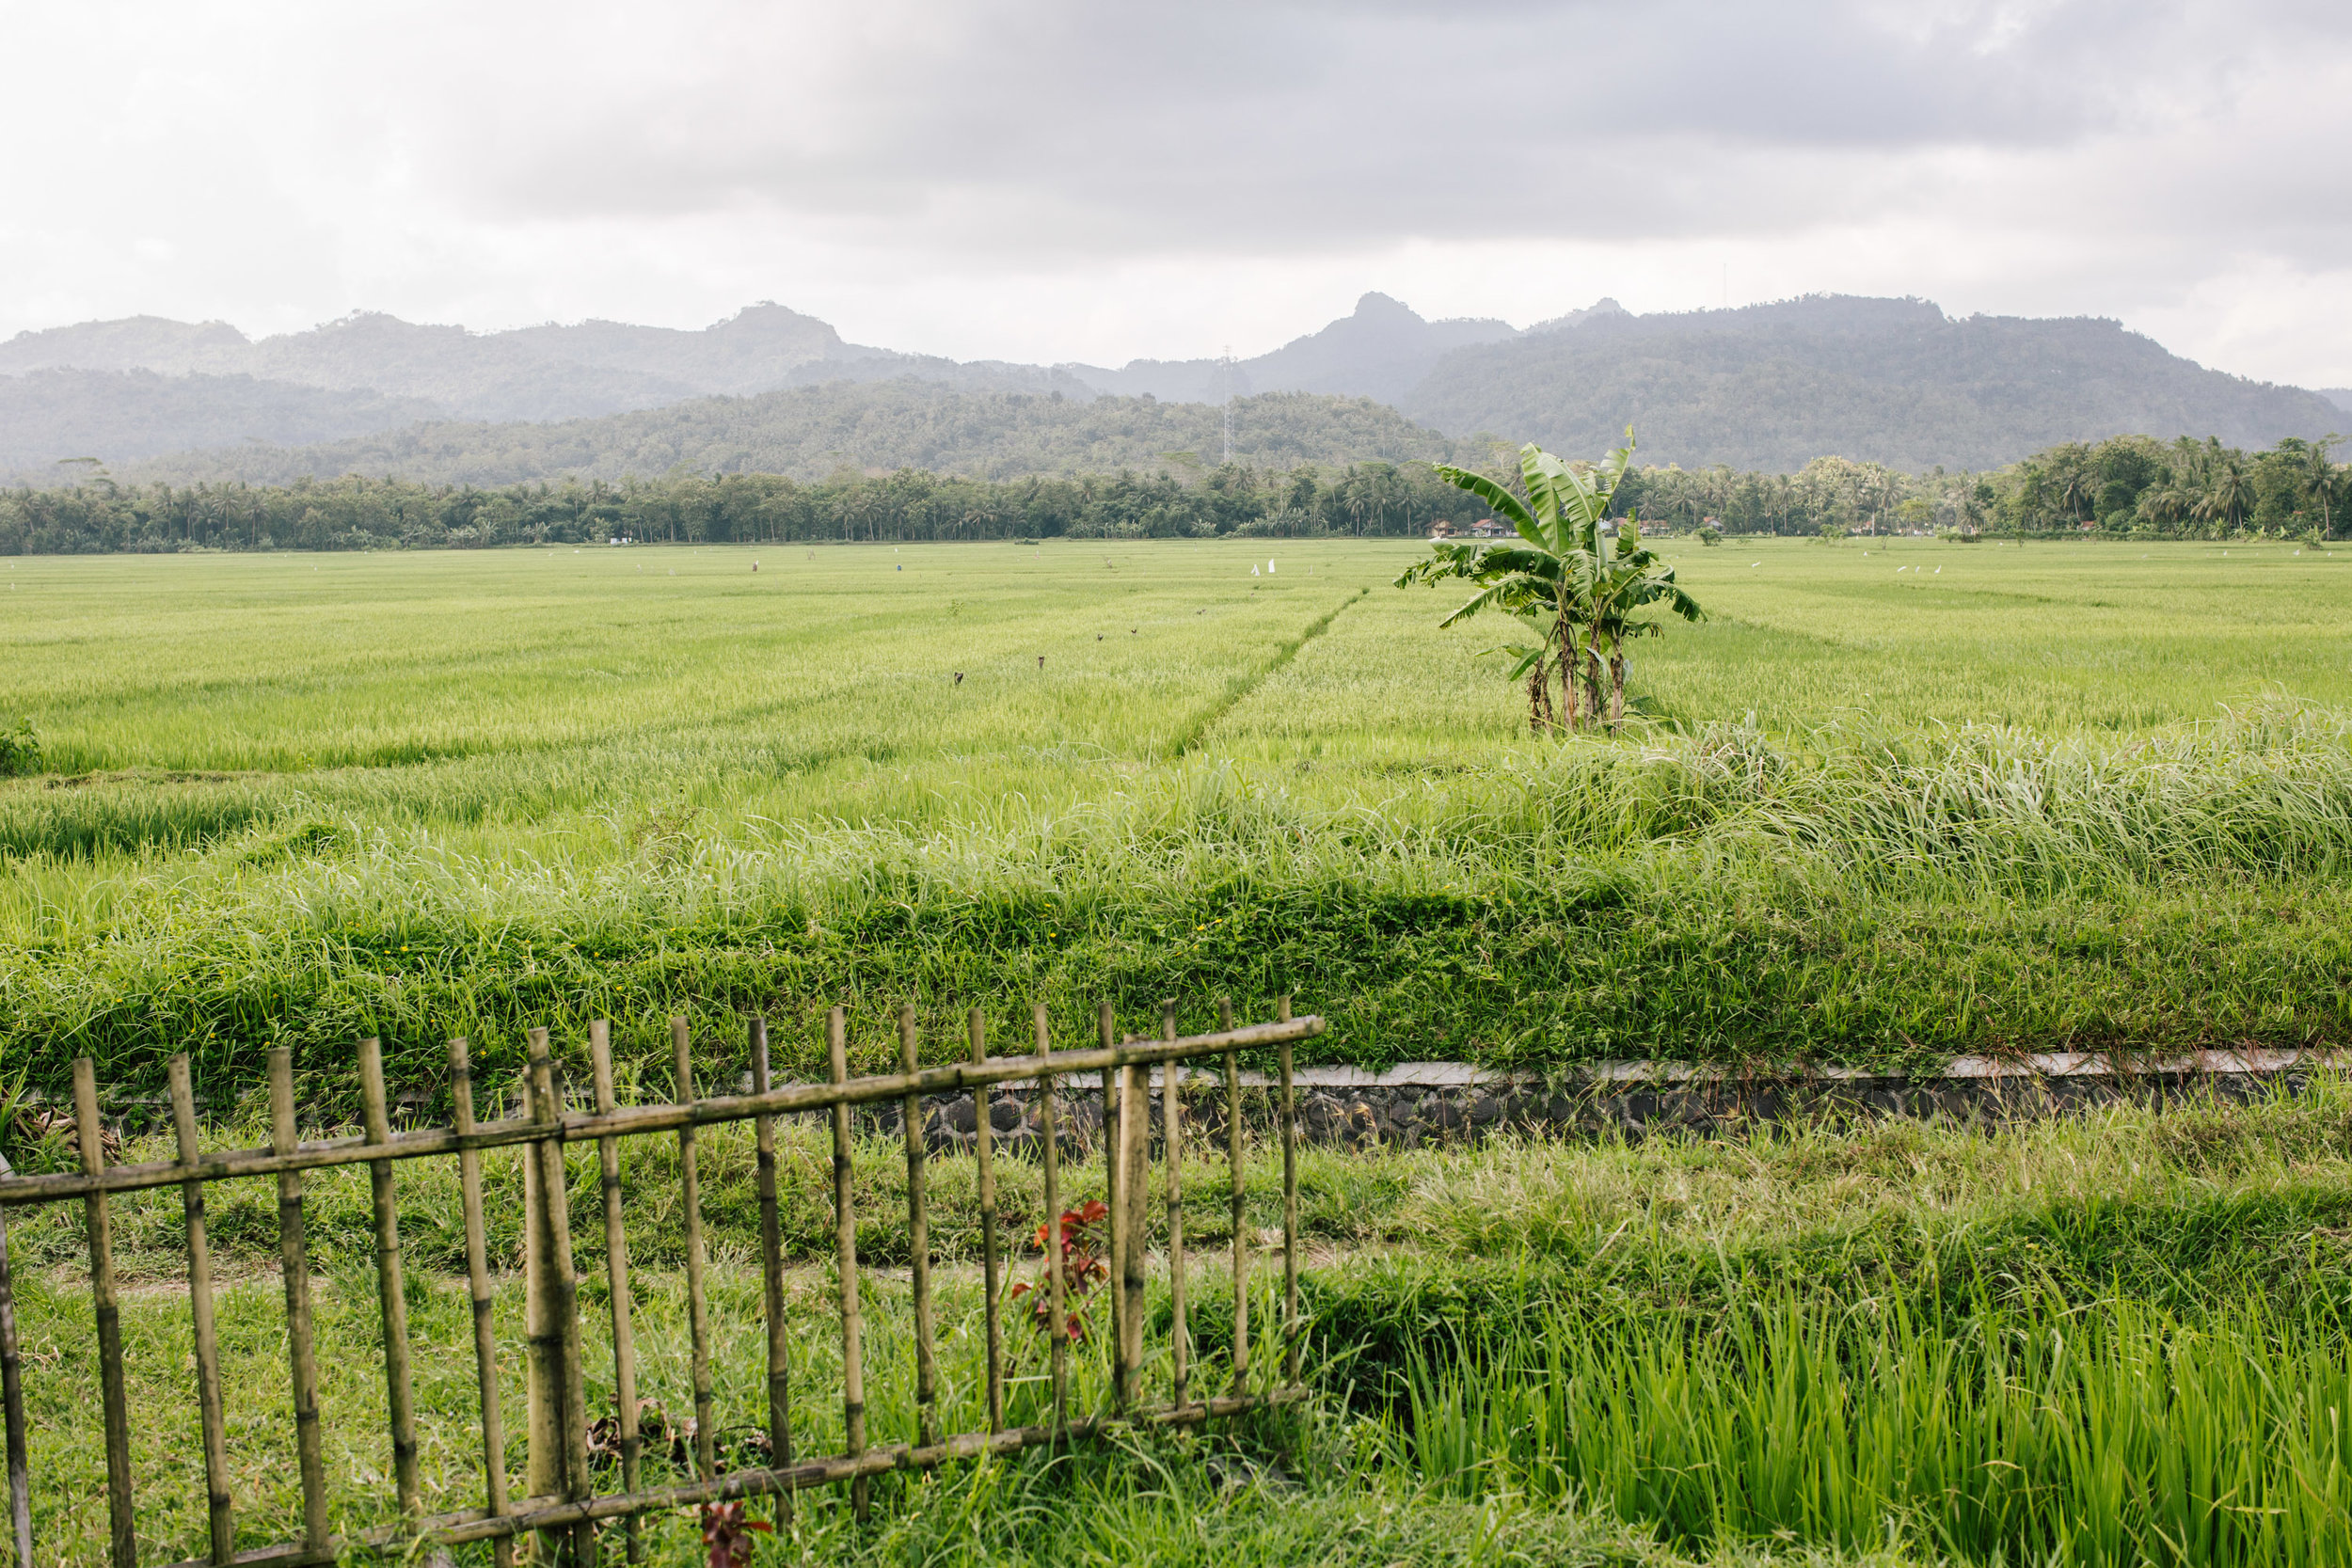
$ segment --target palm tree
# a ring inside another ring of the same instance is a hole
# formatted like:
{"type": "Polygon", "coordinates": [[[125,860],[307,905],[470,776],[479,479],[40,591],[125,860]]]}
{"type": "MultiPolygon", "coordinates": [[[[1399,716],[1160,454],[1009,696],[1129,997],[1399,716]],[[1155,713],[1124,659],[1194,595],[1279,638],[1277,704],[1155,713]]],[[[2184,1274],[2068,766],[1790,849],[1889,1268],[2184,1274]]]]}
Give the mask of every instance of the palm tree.
{"type": "Polygon", "coordinates": [[[2096,487],[2093,477],[2078,465],[2070,465],[2060,480],[2056,500],[2070,523],[2079,524],[2090,511],[2096,487]]]}
{"type": "Polygon", "coordinates": [[[2327,436],[2304,445],[2301,454],[2305,473],[2304,477],[2322,511],[2321,539],[2325,543],[2332,538],[2331,500],[2333,488],[2338,482],[2338,471],[2331,458],[2331,449],[2344,439],[2341,435],[2331,433],[2327,436]]]}
{"type": "Polygon", "coordinates": [[[2237,528],[2250,512],[2255,499],[2250,474],[2236,453],[2231,453],[2214,464],[2212,469],[2212,487],[2194,508],[2201,518],[2215,525],[2225,533],[2237,528]]]}
{"type": "Polygon", "coordinates": [[[1496,545],[1441,542],[1395,580],[1398,587],[1458,578],[1481,584],[1477,592],[1440,622],[1443,628],[1490,609],[1519,618],[1536,635],[1535,644],[1504,647],[1516,659],[1509,678],[1527,678],[1531,729],[1615,726],[1623,718],[1627,639],[1655,632],[1654,625],[1634,619],[1639,610],[1661,602],[1688,621],[1701,619],[1701,608],[1675,583],[1675,574],[1640,545],[1638,525],[1630,519],[1613,535],[1606,528],[1611,501],[1633,451],[1630,429],[1628,443],[1595,465],[1568,464],[1531,443],[1520,450],[1520,471],[1526,500],[1486,476],[1440,464],[1436,470],[1447,482],[1470,493],[1513,525],[1519,542],[1496,545]],[[1563,722],[1555,718],[1549,689],[1552,673],[1560,676],[1563,722]]]}
{"type": "Polygon", "coordinates": [[[2191,493],[2175,483],[2159,485],[2143,492],[2136,504],[2137,513],[2149,522],[2162,528],[2173,527],[2195,511],[2195,499],[2191,493]]]}

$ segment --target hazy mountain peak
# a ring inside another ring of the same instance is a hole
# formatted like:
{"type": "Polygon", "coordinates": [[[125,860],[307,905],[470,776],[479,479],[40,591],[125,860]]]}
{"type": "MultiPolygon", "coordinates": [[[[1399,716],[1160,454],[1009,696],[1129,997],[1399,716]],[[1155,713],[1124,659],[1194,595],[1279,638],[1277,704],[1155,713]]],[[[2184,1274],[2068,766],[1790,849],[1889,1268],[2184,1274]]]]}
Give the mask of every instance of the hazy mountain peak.
{"type": "Polygon", "coordinates": [[[1222,360],[1131,360],[1120,371],[1072,365],[1071,372],[1098,391],[1114,395],[1152,395],[1164,401],[1217,401],[1229,395],[1296,391],[1363,397],[1392,403],[1425,376],[1440,356],[1454,348],[1515,337],[1518,330],[1501,320],[1466,318],[1430,322],[1395,297],[1375,291],[1361,294],[1351,312],[1269,353],[1236,362],[1229,372],[1222,360]]]}
{"type": "Polygon", "coordinates": [[[1603,296],[1590,306],[1536,324],[1526,329],[1529,335],[1574,328],[1599,318],[1629,316],[1629,312],[1613,297],[1603,296]]]}
{"type": "Polygon", "coordinates": [[[1350,319],[1360,321],[1376,321],[1384,318],[1399,325],[1424,325],[1425,320],[1407,306],[1392,297],[1378,292],[1365,292],[1357,302],[1350,319]]]}
{"type": "Polygon", "coordinates": [[[167,373],[241,368],[232,364],[250,347],[245,335],[226,322],[183,323],[150,314],[105,321],[91,321],[59,327],[21,332],[0,346],[0,373],[20,374],[36,370],[60,368],[104,371],[151,370],[167,373]]]}

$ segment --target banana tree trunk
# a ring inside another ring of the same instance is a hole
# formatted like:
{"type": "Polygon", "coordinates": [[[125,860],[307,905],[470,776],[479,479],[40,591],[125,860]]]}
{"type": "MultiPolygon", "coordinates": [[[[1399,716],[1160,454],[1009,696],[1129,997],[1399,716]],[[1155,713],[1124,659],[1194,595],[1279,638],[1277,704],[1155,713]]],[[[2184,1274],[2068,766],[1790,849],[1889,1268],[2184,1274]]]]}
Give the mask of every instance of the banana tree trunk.
{"type": "Polygon", "coordinates": [[[1596,641],[1587,642],[1581,650],[1581,669],[1580,673],[1584,689],[1584,705],[1591,726],[1597,730],[1607,726],[1609,712],[1602,662],[1596,641]]]}

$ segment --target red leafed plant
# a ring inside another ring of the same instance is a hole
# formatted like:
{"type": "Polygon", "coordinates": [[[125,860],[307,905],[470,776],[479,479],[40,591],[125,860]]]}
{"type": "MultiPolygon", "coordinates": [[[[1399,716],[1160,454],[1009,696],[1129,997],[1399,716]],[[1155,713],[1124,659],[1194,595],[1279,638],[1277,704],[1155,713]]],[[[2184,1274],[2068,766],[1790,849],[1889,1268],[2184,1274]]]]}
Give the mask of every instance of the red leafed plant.
{"type": "Polygon", "coordinates": [[[769,1523],[746,1517],[746,1503],[739,1501],[704,1503],[701,1512],[702,1541],[709,1547],[708,1568],[744,1568],[752,1560],[753,1532],[770,1532],[773,1528],[769,1523]]]}
{"type": "MultiPolygon", "coordinates": [[[[1102,1200],[1094,1200],[1076,1210],[1066,1211],[1059,1216],[1059,1266],[1061,1270],[1065,1308],[1074,1308],[1095,1285],[1108,1278],[1108,1267],[1102,1255],[1107,1207],[1102,1200]]],[[[1047,1332],[1052,1325],[1051,1283],[1055,1263],[1050,1257],[1041,1280],[1014,1285],[1009,1294],[1016,1299],[1034,1291],[1029,1312],[1036,1328],[1047,1332]]],[[[1084,1339],[1085,1330],[1081,1316],[1073,1309],[1069,1312],[1065,1327],[1071,1339],[1084,1339]]],[[[1032,1244],[1045,1252],[1055,1223],[1041,1222],[1033,1234],[1032,1244]]]]}

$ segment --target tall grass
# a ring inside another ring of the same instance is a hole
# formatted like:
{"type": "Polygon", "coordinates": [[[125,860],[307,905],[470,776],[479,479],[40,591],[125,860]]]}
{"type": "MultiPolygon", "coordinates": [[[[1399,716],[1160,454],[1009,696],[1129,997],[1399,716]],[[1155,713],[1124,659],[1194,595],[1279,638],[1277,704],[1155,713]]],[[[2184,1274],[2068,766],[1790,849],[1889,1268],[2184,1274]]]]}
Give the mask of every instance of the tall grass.
{"type": "Polygon", "coordinates": [[[1588,1316],[1497,1330],[1453,1362],[1416,1357],[1398,1451],[1422,1473],[1467,1496],[1501,1489],[1602,1506],[1684,1543],[1786,1537],[1857,1549],[1901,1541],[1978,1562],[2318,1565],[2352,1557],[2351,1376],[2338,1353],[2344,1324],[2330,1317],[2277,1322],[2256,1303],[2188,1326],[2126,1299],[2088,1310],[1980,1304],[1964,1318],[1920,1318],[1899,1303],[1816,1301],[1768,1291],[1710,1321],[1588,1316]]]}
{"type": "MultiPolygon", "coordinates": [[[[1323,1053],[1360,1062],[1438,1054],[1526,1063],[1610,1054],[1870,1058],[1954,1051],[2340,1042],[2352,1031],[2337,975],[2352,952],[2352,742],[2335,716],[2270,706],[2180,735],[2108,743],[1987,733],[1789,742],[1735,727],[1632,744],[1567,746],[1331,806],[1238,763],[1208,758],[1090,800],[1034,811],[1016,799],[968,802],[954,820],[723,820],[694,809],[548,818],[527,837],[460,790],[405,827],[314,781],[271,806],[242,783],[180,809],[164,791],[0,794],[0,821],[83,843],[130,820],[153,842],[203,846],[76,862],[56,847],[16,858],[0,891],[0,920],[18,939],[0,958],[0,1022],[42,1082],[59,1083],[71,1053],[94,1052],[116,1083],[153,1082],[168,1048],[192,1049],[215,1083],[249,1084],[265,1043],[293,1042],[332,1093],[349,1090],[349,1039],[378,1033],[407,1082],[428,1082],[450,1033],[510,1049],[522,1027],[611,1015],[659,1060],[660,1017],[683,1011],[731,1036],[733,1013],[764,1009],[813,1069],[816,1015],[840,997],[879,1020],[908,991],[949,1020],[970,997],[1002,999],[1009,1031],[1034,996],[1078,1031],[1101,994],[1144,1008],[1172,994],[1200,1021],[1219,990],[1254,1012],[1286,990],[1336,1022],[1323,1053]]],[[[375,796],[400,781],[370,773],[355,783],[375,796]]]]}

